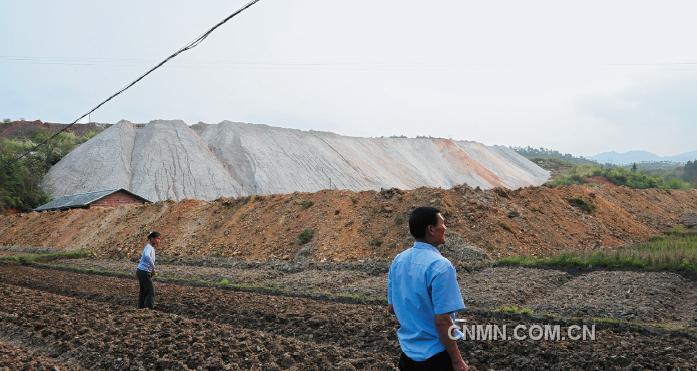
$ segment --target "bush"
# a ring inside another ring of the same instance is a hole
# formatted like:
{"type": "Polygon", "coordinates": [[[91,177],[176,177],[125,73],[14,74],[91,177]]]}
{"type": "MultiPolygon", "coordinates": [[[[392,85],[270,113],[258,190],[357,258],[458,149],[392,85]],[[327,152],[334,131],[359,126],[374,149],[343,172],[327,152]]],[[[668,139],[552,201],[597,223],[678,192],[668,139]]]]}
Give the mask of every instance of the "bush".
{"type": "Polygon", "coordinates": [[[581,198],[572,198],[567,200],[570,205],[577,208],[581,209],[584,213],[590,214],[595,210],[595,206],[591,203],[581,198]]]}
{"type": "Polygon", "coordinates": [[[303,201],[301,205],[302,205],[302,209],[308,209],[310,207],[314,205],[313,201],[306,200],[304,201],[303,201]]]}
{"type": "Polygon", "coordinates": [[[306,228],[299,234],[297,239],[300,244],[305,244],[310,241],[313,237],[314,233],[312,229],[306,228]]]}

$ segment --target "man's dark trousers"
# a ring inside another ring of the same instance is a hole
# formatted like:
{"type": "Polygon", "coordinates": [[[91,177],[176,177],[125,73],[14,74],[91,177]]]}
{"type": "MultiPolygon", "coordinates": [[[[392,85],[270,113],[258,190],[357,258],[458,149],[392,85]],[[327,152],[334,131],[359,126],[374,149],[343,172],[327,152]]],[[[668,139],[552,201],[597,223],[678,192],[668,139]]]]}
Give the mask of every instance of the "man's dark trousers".
{"type": "Polygon", "coordinates": [[[137,268],[136,274],[139,282],[140,288],[138,303],[138,308],[149,308],[153,310],[155,301],[154,300],[154,288],[150,272],[144,271],[137,268]]]}
{"type": "Polygon", "coordinates": [[[399,361],[399,370],[404,371],[430,370],[437,371],[445,371],[452,370],[452,361],[446,350],[431,357],[424,361],[414,361],[402,352],[399,361]]]}

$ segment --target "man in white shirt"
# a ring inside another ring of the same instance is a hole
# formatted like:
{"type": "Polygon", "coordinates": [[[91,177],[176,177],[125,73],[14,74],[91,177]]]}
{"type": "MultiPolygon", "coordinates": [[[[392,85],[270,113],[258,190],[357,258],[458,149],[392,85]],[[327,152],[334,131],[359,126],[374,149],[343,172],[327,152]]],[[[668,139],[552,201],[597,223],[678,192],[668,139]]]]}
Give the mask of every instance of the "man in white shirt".
{"type": "Polygon", "coordinates": [[[145,245],[136,273],[139,282],[140,288],[138,303],[138,308],[146,308],[153,309],[155,303],[154,294],[154,288],[152,280],[152,276],[155,272],[155,248],[159,245],[161,237],[159,232],[153,231],[147,235],[149,243],[145,245]]]}

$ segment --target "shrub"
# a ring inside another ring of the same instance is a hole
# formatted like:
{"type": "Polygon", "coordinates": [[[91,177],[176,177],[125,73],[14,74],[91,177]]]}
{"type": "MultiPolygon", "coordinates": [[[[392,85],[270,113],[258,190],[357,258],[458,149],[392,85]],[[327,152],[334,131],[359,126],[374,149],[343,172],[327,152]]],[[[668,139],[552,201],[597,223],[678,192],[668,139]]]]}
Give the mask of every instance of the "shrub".
{"type": "Polygon", "coordinates": [[[315,204],[312,202],[314,201],[306,200],[301,203],[302,209],[307,209],[315,204]]]}
{"type": "Polygon", "coordinates": [[[306,228],[298,235],[298,240],[300,244],[305,244],[310,241],[313,237],[314,233],[312,229],[306,228]]]}
{"type": "Polygon", "coordinates": [[[512,232],[512,228],[506,223],[502,221],[499,221],[498,224],[501,228],[509,232],[512,232]]]}
{"type": "Polygon", "coordinates": [[[581,209],[584,213],[590,214],[595,210],[595,206],[591,203],[581,198],[571,198],[567,200],[570,205],[577,208],[581,209]]]}

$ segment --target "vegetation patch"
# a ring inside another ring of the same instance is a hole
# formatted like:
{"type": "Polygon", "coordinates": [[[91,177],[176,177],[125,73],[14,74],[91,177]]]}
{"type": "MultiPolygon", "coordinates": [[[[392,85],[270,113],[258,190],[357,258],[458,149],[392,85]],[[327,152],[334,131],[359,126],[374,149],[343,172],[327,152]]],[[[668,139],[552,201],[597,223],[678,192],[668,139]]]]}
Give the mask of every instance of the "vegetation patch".
{"type": "Polygon", "coordinates": [[[656,188],[663,189],[686,189],[693,188],[694,185],[683,179],[682,170],[679,168],[672,171],[651,172],[639,170],[635,167],[631,168],[627,168],[616,166],[607,166],[584,164],[564,168],[549,181],[545,184],[552,187],[576,184],[586,184],[590,178],[600,177],[615,185],[638,189],[656,188]]]}
{"type": "Polygon", "coordinates": [[[497,265],[505,265],[535,267],[594,268],[627,268],[648,270],[688,271],[697,273],[697,232],[675,229],[664,235],[654,238],[649,241],[629,247],[616,249],[607,249],[572,252],[564,252],[554,256],[546,257],[518,256],[507,257],[497,261],[497,265]]]}
{"type": "Polygon", "coordinates": [[[510,225],[503,221],[499,221],[498,224],[501,228],[509,232],[512,232],[512,227],[511,229],[510,225]]]}
{"type": "Polygon", "coordinates": [[[301,203],[302,209],[307,209],[314,205],[314,202],[309,200],[306,200],[301,203]]]}
{"type": "Polygon", "coordinates": [[[567,200],[570,205],[579,209],[588,214],[594,213],[595,209],[595,205],[594,205],[589,201],[585,200],[581,198],[571,198],[567,200]]]}
{"type": "Polygon", "coordinates": [[[28,137],[11,139],[7,138],[0,138],[0,212],[7,209],[12,209],[20,212],[29,211],[49,201],[50,197],[40,186],[41,180],[51,167],[76,147],[96,135],[97,131],[90,132],[82,136],[78,136],[70,132],[62,132],[52,139],[48,144],[35,149],[36,145],[48,139],[53,134],[45,130],[38,130],[28,137]],[[26,154],[22,159],[17,160],[18,156],[26,154]]]}
{"type": "Polygon", "coordinates": [[[313,238],[314,232],[312,229],[306,228],[299,234],[297,239],[300,244],[305,244],[311,240],[313,238]]]}
{"type": "Polygon", "coordinates": [[[532,309],[528,308],[529,307],[524,307],[511,304],[507,304],[505,305],[501,305],[498,309],[499,312],[513,314],[519,314],[532,315],[533,313],[532,309]]]}
{"type": "Polygon", "coordinates": [[[48,253],[22,253],[17,255],[1,256],[0,258],[0,262],[8,262],[20,264],[44,263],[56,260],[69,259],[76,259],[88,257],[91,254],[86,250],[74,250],[72,251],[68,251],[48,253]]]}

